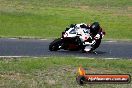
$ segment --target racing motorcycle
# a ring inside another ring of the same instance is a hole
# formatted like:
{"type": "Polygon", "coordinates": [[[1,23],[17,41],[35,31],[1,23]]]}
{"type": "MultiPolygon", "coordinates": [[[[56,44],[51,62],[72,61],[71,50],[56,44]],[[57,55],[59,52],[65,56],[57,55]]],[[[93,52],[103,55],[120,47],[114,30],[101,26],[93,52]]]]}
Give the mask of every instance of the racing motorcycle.
{"type": "Polygon", "coordinates": [[[87,48],[85,47],[89,48],[89,51],[92,51],[99,47],[99,46],[101,42],[101,39],[103,38],[98,39],[95,43],[94,41],[94,44],[91,45],[90,43],[91,43],[92,43],[92,39],[90,35],[90,33],[87,29],[86,31],[86,28],[82,28],[81,31],[82,29],[85,34],[87,38],[88,39],[84,41],[90,42],[89,43],[90,44],[85,44],[81,41],[80,36],[80,34],[76,34],[75,27],[69,27],[71,28],[66,28],[66,30],[62,32],[62,36],[61,37],[56,39],[50,43],[49,48],[50,51],[56,51],[62,49],[72,51],[84,51],[84,48],[87,48]],[[90,49],[89,47],[90,46],[90,49]]]}

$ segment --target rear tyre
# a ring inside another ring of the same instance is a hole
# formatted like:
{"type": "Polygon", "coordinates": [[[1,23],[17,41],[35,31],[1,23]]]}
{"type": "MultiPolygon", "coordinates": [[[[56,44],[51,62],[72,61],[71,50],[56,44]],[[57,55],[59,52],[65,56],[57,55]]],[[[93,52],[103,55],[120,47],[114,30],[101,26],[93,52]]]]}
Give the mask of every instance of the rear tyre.
{"type": "Polygon", "coordinates": [[[57,38],[59,39],[56,39],[52,42],[50,43],[49,48],[50,51],[56,51],[60,49],[59,46],[61,46],[62,42],[61,43],[61,38],[57,38]]]}

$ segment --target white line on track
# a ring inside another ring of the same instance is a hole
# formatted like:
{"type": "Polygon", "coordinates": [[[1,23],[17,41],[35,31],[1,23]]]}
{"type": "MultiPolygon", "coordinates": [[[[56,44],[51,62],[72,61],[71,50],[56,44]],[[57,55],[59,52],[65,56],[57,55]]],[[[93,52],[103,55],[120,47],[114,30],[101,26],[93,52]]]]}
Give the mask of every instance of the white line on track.
{"type": "Polygon", "coordinates": [[[7,38],[10,39],[19,39],[17,38],[7,38]]]}
{"type": "Polygon", "coordinates": [[[110,43],[116,42],[118,41],[112,40],[108,41],[104,41],[110,43]]]}
{"type": "Polygon", "coordinates": [[[119,58],[104,58],[107,59],[121,59],[119,58]]]}
{"type": "Polygon", "coordinates": [[[31,57],[29,56],[0,56],[0,58],[16,58],[27,57],[31,57]]]}
{"type": "MultiPolygon", "coordinates": [[[[93,58],[89,57],[76,57],[74,58],[81,59],[88,59],[86,58],[91,59],[96,59],[98,57],[93,58]]],[[[99,59],[121,59],[119,58],[103,58],[99,57],[99,59]]]]}
{"type": "MultiPolygon", "coordinates": [[[[37,57],[27,56],[0,56],[0,58],[25,58],[29,57],[36,58],[41,58],[41,57],[37,57]]],[[[74,58],[81,59],[96,59],[97,57],[96,58],[86,57],[76,57],[74,58]]],[[[109,59],[107,60],[114,59],[112,60],[117,59],[122,59],[120,58],[103,58],[99,57],[99,59],[109,59]]],[[[42,57],[43,58],[50,58],[48,57],[42,57]]]]}

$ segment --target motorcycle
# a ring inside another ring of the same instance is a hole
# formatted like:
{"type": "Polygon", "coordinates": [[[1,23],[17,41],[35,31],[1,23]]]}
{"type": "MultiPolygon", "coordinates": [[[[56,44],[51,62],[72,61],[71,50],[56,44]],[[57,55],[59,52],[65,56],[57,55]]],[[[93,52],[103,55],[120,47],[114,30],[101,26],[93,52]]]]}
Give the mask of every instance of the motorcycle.
{"type": "MultiPolygon", "coordinates": [[[[84,44],[81,40],[79,36],[80,36],[80,34],[76,34],[75,27],[69,27],[71,28],[66,28],[66,29],[63,33],[62,31],[62,36],[61,37],[56,39],[49,44],[49,50],[52,51],[56,51],[62,49],[72,51],[84,51],[85,48],[89,48],[89,44],[91,43],[92,39],[90,35],[90,33],[87,29],[86,31],[86,28],[82,28],[81,30],[83,30],[87,38],[86,42],[87,41],[90,43],[88,44],[84,44]]],[[[95,41],[93,45],[90,45],[90,47],[89,51],[92,51],[99,47],[99,46],[101,42],[101,39],[103,38],[98,39],[96,42],[95,41]]]]}

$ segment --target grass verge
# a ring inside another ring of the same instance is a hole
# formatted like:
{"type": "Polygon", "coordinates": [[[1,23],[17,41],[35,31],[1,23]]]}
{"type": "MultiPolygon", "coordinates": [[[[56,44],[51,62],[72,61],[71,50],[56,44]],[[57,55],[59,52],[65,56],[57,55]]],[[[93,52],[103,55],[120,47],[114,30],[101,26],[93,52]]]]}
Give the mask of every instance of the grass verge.
{"type": "Polygon", "coordinates": [[[95,21],[99,21],[101,25],[106,31],[107,35],[105,38],[108,39],[132,39],[131,31],[132,27],[131,22],[132,24],[132,13],[131,0],[117,0],[113,1],[103,0],[98,1],[88,0],[62,0],[64,1],[59,0],[55,0],[51,2],[50,0],[0,0],[0,37],[32,37],[43,38],[58,37],[62,34],[61,33],[69,24],[74,23],[79,23],[83,22],[87,23],[91,23],[95,21]]]}
{"type": "Polygon", "coordinates": [[[131,88],[132,86],[132,84],[92,84],[84,85],[83,87],[78,85],[75,80],[77,73],[79,65],[82,65],[83,67],[88,69],[87,72],[87,73],[96,74],[128,74],[132,75],[132,60],[130,59],[122,59],[110,60],[98,58],[94,59],[86,58],[80,59],[73,57],[50,57],[46,58],[41,57],[37,58],[21,58],[13,59],[15,58],[3,59],[1,57],[0,64],[0,87],[3,88],[52,88],[89,88],[87,87],[94,88],[131,88]]]}

